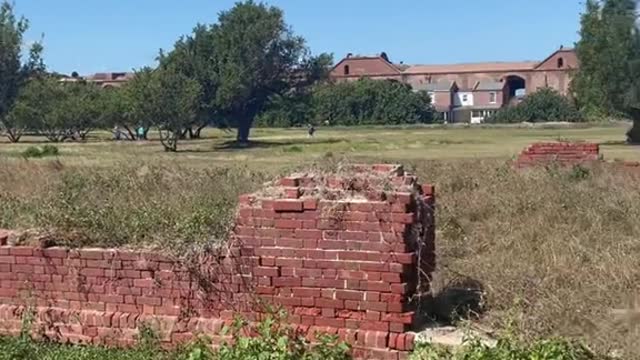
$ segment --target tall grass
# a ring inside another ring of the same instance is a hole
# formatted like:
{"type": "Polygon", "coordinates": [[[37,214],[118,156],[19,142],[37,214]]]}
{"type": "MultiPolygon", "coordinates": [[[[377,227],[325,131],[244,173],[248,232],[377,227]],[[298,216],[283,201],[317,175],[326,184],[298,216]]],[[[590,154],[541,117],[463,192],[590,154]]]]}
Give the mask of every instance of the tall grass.
{"type": "Polygon", "coordinates": [[[640,308],[637,301],[640,297],[640,196],[637,176],[605,166],[588,170],[539,170],[516,172],[501,161],[462,161],[458,162],[425,162],[414,164],[422,179],[437,184],[437,234],[438,268],[435,284],[436,288],[444,288],[449,282],[468,277],[481,283],[485,289],[487,313],[480,319],[492,328],[509,330],[526,338],[557,335],[587,340],[589,344],[605,351],[623,351],[626,356],[638,356],[640,352],[640,308]]]}
{"type": "MultiPolygon", "coordinates": [[[[486,311],[478,320],[488,327],[513,332],[526,340],[550,336],[560,336],[581,340],[605,353],[616,350],[628,358],[640,353],[640,234],[640,204],[639,177],[605,167],[583,170],[537,170],[518,172],[499,160],[466,160],[462,161],[417,161],[409,163],[424,182],[436,183],[437,189],[437,235],[438,269],[434,283],[436,291],[457,280],[468,277],[484,285],[486,311]]],[[[212,242],[225,236],[232,222],[237,195],[257,188],[280,171],[262,167],[192,168],[180,164],[152,162],[145,165],[129,164],[99,168],[66,167],[58,162],[13,161],[0,165],[0,228],[55,228],[71,234],[72,245],[127,246],[173,246],[212,242]]]]}
{"type": "Polygon", "coordinates": [[[186,244],[214,242],[225,238],[232,223],[238,195],[254,190],[268,177],[267,173],[242,167],[200,169],[177,165],[144,165],[128,164],[110,168],[95,168],[67,167],[58,162],[36,163],[24,162],[0,167],[0,228],[23,229],[28,228],[53,229],[58,233],[57,237],[71,246],[84,246],[88,245],[109,247],[130,246],[137,247],[148,246],[173,247],[186,244]]]}

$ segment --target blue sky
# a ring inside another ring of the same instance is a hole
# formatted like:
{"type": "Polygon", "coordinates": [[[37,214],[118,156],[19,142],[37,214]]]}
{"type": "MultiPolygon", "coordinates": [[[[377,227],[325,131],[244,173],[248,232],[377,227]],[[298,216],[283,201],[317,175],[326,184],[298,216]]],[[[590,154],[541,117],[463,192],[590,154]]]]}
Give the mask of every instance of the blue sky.
{"type": "MultiPolygon", "coordinates": [[[[356,54],[374,54],[385,50],[393,62],[418,63],[449,63],[483,61],[541,60],[561,45],[572,46],[577,39],[580,12],[584,6],[580,0],[341,0],[272,0],[267,3],[284,8],[287,21],[297,34],[303,35],[314,53],[333,52],[336,62],[349,52],[356,54]]],[[[214,23],[219,11],[232,7],[235,0],[15,0],[17,13],[30,18],[31,26],[26,41],[38,40],[44,33],[45,59],[51,70],[68,73],[76,71],[82,74],[104,71],[125,71],[152,64],[159,48],[169,49],[178,37],[189,32],[196,23],[214,23]]]]}

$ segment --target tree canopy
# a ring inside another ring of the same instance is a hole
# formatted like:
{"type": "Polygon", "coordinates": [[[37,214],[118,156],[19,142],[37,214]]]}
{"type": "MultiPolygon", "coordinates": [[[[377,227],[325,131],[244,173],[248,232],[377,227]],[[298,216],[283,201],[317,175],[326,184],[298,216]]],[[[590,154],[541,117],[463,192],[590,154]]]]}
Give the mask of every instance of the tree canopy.
{"type": "Polygon", "coordinates": [[[7,137],[13,142],[18,141],[24,131],[24,124],[21,124],[8,116],[21,90],[33,74],[44,71],[44,65],[41,58],[41,54],[43,49],[41,43],[35,43],[28,50],[29,54],[28,59],[25,63],[21,63],[21,55],[23,48],[23,36],[29,26],[28,21],[24,18],[17,18],[14,12],[13,5],[7,1],[3,1],[0,5],[0,123],[7,137]]]}
{"type": "Polygon", "coordinates": [[[519,104],[501,109],[488,119],[487,122],[494,123],[540,122],[576,122],[583,121],[583,116],[577,109],[573,102],[569,99],[551,88],[542,88],[528,96],[519,104]]]}

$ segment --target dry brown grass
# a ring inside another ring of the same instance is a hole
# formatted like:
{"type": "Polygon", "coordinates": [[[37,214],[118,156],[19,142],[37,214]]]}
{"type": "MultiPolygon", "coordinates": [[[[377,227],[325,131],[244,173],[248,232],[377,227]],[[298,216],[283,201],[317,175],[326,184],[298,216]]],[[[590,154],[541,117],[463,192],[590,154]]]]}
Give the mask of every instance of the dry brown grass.
{"type": "MultiPolygon", "coordinates": [[[[527,337],[561,335],[584,340],[601,350],[620,350],[632,358],[640,354],[640,306],[636,304],[640,294],[640,195],[637,177],[605,168],[595,168],[586,176],[579,172],[552,170],[515,171],[503,160],[452,160],[443,161],[412,160],[405,165],[413,166],[423,181],[437,184],[438,268],[436,287],[440,288],[453,279],[466,276],[483,283],[487,298],[487,311],[480,321],[487,325],[527,337]]],[[[307,168],[310,162],[251,162],[243,166],[199,163],[194,167],[165,158],[160,161],[145,159],[145,163],[115,161],[98,166],[67,165],[63,156],[60,163],[54,160],[24,161],[13,159],[0,163],[0,227],[53,227],[81,231],[84,243],[112,246],[127,244],[169,244],[179,239],[181,244],[210,240],[224,234],[229,225],[237,195],[258,188],[262,182],[294,168],[307,168]]],[[[381,162],[379,155],[362,154],[357,161],[381,162]]]]}
{"type": "Polygon", "coordinates": [[[640,319],[636,300],[640,294],[640,194],[637,183],[640,177],[602,167],[593,169],[588,176],[572,170],[536,170],[519,173],[498,161],[464,161],[447,163],[429,162],[415,164],[421,178],[437,183],[438,205],[438,270],[436,286],[441,288],[452,279],[467,276],[482,283],[486,290],[488,311],[481,321],[495,328],[512,330],[515,334],[530,337],[558,335],[583,339],[601,350],[623,350],[627,357],[640,355],[640,319]]]}

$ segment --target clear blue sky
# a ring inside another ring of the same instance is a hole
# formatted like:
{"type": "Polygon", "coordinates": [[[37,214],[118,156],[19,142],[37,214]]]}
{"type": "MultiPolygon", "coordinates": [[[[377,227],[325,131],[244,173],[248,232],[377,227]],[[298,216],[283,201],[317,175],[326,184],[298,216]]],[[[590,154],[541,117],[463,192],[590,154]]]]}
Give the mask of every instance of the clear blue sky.
{"type": "MultiPolygon", "coordinates": [[[[581,0],[324,0],[273,0],[268,2],[284,9],[287,21],[297,34],[303,35],[314,53],[325,52],[333,53],[336,61],[349,52],[357,54],[374,54],[385,50],[393,62],[418,63],[445,63],[487,61],[541,60],[561,45],[572,46],[577,39],[579,16],[583,6],[581,0]]],[[[77,71],[82,74],[104,71],[125,71],[152,64],[159,48],[169,49],[178,37],[189,32],[196,23],[214,23],[220,10],[232,7],[235,0],[14,0],[18,13],[30,18],[31,26],[26,41],[35,41],[44,33],[45,59],[51,70],[67,73],[77,71]]]]}

